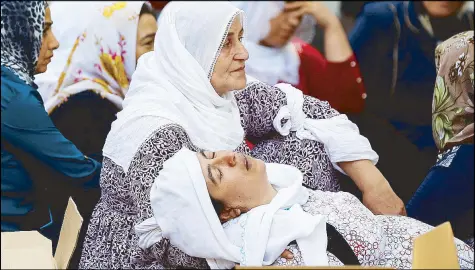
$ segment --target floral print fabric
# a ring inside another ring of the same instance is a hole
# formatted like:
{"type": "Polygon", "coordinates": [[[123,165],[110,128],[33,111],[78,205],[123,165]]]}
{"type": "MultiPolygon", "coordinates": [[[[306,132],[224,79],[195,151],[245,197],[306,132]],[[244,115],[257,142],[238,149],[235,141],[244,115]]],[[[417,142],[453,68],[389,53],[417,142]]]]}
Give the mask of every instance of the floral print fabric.
{"type": "Polygon", "coordinates": [[[120,108],[136,65],[136,39],[139,16],[144,1],[136,2],[114,2],[99,6],[97,11],[92,9],[90,22],[82,34],[78,36],[69,54],[63,71],[60,75],[55,89],[50,97],[45,97],[45,108],[50,113],[70,96],[84,91],[91,90],[110,101],[120,108]]]}
{"type": "Polygon", "coordinates": [[[474,31],[468,31],[456,35],[445,41],[438,46],[435,51],[437,72],[432,109],[432,123],[434,140],[440,152],[443,152],[456,145],[467,143],[473,143],[474,127],[474,56],[474,31]]]}

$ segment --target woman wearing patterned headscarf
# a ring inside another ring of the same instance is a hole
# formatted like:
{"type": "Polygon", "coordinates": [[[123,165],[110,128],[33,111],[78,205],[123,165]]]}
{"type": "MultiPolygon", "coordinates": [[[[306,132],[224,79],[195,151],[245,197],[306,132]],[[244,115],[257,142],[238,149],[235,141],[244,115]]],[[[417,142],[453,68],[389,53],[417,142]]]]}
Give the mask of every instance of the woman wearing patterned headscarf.
{"type": "MultiPolygon", "coordinates": [[[[474,147],[473,143],[474,135],[474,31],[469,31],[455,35],[439,45],[436,49],[436,64],[437,72],[432,107],[432,126],[433,136],[439,152],[437,162],[430,170],[424,181],[408,204],[407,209],[407,215],[432,225],[437,225],[446,221],[454,222],[469,211],[473,211],[474,205],[474,169],[473,165],[474,155],[474,147]]],[[[471,228],[473,234],[473,216],[471,228]]]]}
{"type": "Polygon", "coordinates": [[[102,149],[108,132],[117,112],[122,108],[121,104],[129,86],[130,79],[135,69],[137,60],[143,53],[153,50],[154,38],[157,28],[156,19],[148,2],[141,1],[133,2],[128,2],[110,2],[100,5],[89,6],[90,19],[88,24],[75,39],[74,43],[68,50],[67,59],[57,59],[61,62],[54,62],[56,68],[61,65],[61,72],[57,75],[51,74],[55,79],[53,90],[48,90],[48,83],[39,88],[45,102],[45,108],[50,115],[56,127],[85,154],[102,162],[102,149]]]}
{"type": "Polygon", "coordinates": [[[3,1],[1,5],[1,79],[1,125],[2,160],[1,173],[2,177],[1,194],[1,231],[37,230],[55,243],[58,239],[61,222],[56,214],[65,210],[58,206],[65,202],[58,202],[58,196],[52,194],[53,190],[60,190],[63,194],[67,193],[65,188],[73,186],[86,187],[97,187],[101,165],[85,156],[57,130],[44,108],[42,100],[33,81],[34,73],[45,72],[55,50],[59,45],[51,30],[51,16],[46,1],[19,2],[3,1]]]}

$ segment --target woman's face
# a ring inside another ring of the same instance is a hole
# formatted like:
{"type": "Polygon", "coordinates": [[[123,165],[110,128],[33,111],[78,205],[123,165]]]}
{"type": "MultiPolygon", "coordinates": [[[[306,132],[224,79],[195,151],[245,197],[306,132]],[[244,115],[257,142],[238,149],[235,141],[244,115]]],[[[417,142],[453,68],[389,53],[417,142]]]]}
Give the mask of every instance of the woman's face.
{"type": "Polygon", "coordinates": [[[48,6],[45,11],[45,19],[43,32],[42,39],[42,43],[36,67],[36,74],[42,73],[46,72],[48,63],[50,63],[53,56],[53,51],[59,47],[59,43],[56,39],[53,33],[51,28],[53,23],[51,17],[51,12],[48,6]]]}
{"type": "Polygon", "coordinates": [[[263,161],[242,154],[229,151],[219,151],[215,152],[203,152],[197,153],[203,175],[205,179],[210,196],[214,199],[224,204],[225,207],[235,209],[248,210],[260,205],[260,198],[263,191],[267,186],[268,182],[265,164],[263,161]]]}
{"type": "Polygon", "coordinates": [[[139,57],[144,54],[153,50],[154,48],[154,43],[155,35],[157,31],[157,22],[154,16],[147,13],[145,13],[140,16],[138,23],[137,35],[136,48],[136,61],[138,61],[139,57]]]}
{"type": "Polygon", "coordinates": [[[231,26],[213,70],[211,79],[211,83],[215,90],[220,96],[232,90],[242,89],[246,87],[245,62],[249,56],[247,51],[242,43],[243,29],[239,18],[236,18],[233,22],[231,26]]]}
{"type": "Polygon", "coordinates": [[[460,10],[465,1],[423,1],[423,4],[430,16],[438,18],[442,18],[447,17],[453,15],[460,10]]]}

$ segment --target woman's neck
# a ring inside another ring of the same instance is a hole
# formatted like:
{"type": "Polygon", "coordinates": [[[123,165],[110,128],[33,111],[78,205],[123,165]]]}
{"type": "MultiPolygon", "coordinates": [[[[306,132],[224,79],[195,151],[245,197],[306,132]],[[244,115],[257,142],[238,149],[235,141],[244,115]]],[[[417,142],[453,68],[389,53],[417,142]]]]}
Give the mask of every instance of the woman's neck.
{"type": "Polygon", "coordinates": [[[265,205],[270,203],[276,195],[277,194],[277,190],[269,183],[267,183],[265,187],[265,188],[261,189],[263,190],[260,197],[259,198],[258,204],[255,207],[262,205],[265,205]]]}

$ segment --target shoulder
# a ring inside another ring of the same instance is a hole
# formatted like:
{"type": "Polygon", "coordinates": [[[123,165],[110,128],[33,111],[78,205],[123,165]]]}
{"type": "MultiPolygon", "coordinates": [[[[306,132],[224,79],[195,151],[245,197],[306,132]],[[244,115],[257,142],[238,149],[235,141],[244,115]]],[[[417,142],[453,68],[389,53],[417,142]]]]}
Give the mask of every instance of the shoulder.
{"type": "Polygon", "coordinates": [[[362,12],[360,13],[360,17],[363,17],[373,23],[377,23],[378,27],[387,26],[393,23],[394,19],[394,13],[399,14],[403,7],[404,3],[403,1],[383,1],[381,2],[376,2],[370,3],[365,5],[362,12]]]}
{"type": "Polygon", "coordinates": [[[139,148],[135,156],[135,159],[140,159],[145,155],[155,155],[162,156],[163,158],[167,158],[185,146],[191,150],[198,150],[192,143],[189,137],[184,128],[179,125],[175,124],[168,124],[163,126],[162,126],[153,132],[142,144],[139,148]]]}
{"type": "Polygon", "coordinates": [[[253,97],[272,95],[274,99],[279,98],[285,98],[285,93],[277,87],[273,86],[257,80],[253,79],[251,79],[247,84],[245,88],[241,90],[236,91],[234,96],[238,99],[251,95],[253,97]]]}
{"type": "Polygon", "coordinates": [[[1,107],[2,111],[3,111],[13,104],[17,105],[26,106],[36,106],[41,103],[41,98],[36,90],[33,86],[29,85],[22,81],[18,78],[13,77],[14,75],[10,74],[11,72],[6,69],[7,68],[2,67],[1,92],[1,107]]]}
{"type": "Polygon", "coordinates": [[[144,143],[155,143],[160,142],[161,144],[174,145],[176,146],[191,145],[191,141],[188,135],[183,127],[177,124],[169,124],[162,126],[153,132],[151,136],[144,143]]]}
{"type": "Polygon", "coordinates": [[[198,151],[199,149],[193,145],[189,137],[184,128],[176,124],[167,124],[159,128],[148,137],[138,149],[133,158],[130,165],[129,173],[140,171],[144,168],[154,168],[160,170],[163,163],[184,147],[186,147],[194,151],[198,151]]]}

